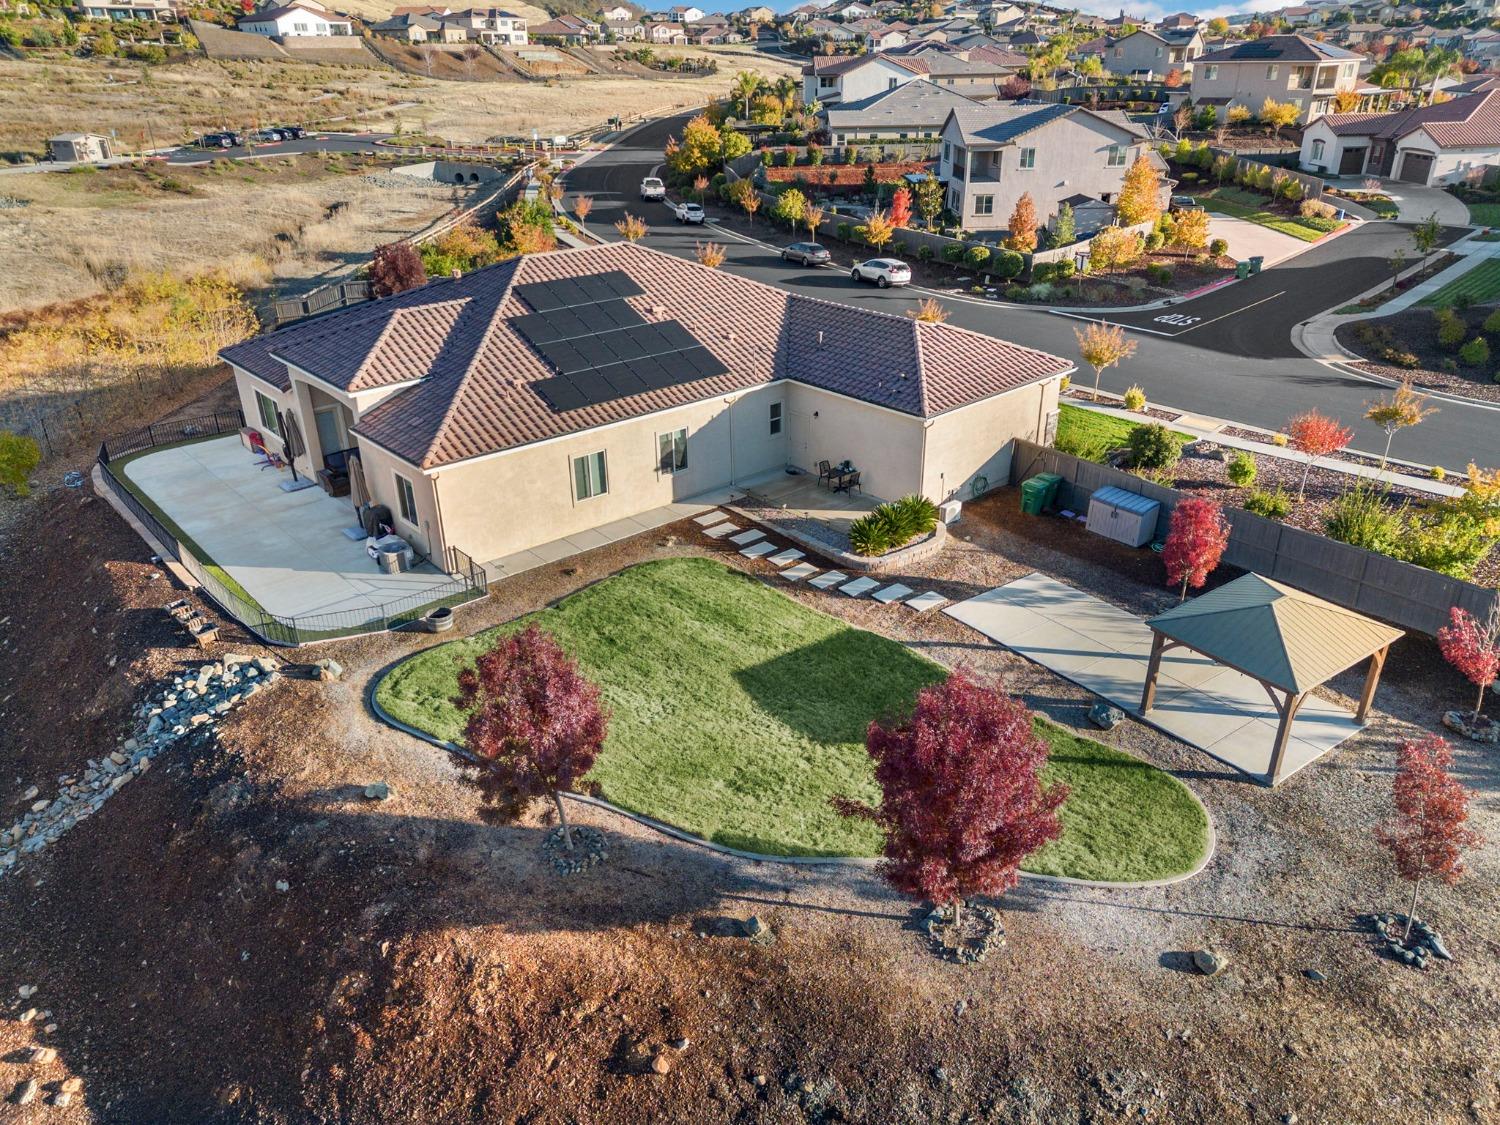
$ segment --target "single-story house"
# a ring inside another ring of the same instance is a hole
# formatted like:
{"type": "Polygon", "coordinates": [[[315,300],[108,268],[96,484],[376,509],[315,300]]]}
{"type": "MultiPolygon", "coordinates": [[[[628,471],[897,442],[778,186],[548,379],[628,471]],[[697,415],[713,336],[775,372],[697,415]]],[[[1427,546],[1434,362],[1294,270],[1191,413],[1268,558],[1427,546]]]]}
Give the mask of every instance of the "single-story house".
{"type": "Polygon", "coordinates": [[[439,558],[450,546],[488,562],[786,468],[815,472],[819,461],[855,461],[867,493],[888,499],[919,493],[939,502],[1007,481],[1015,439],[1047,441],[1055,431],[1060,378],[1075,369],[1070,361],[963,329],[795,294],[636,244],[623,242],[526,256],[312,318],[224,349],[246,417],[272,451],[285,451],[288,432],[299,470],[322,466],[325,453],[357,449],[365,494],[391,510],[395,530],[422,553],[439,558]]]}
{"type": "Polygon", "coordinates": [[[177,16],[170,0],[78,0],[77,9],[83,17],[96,20],[110,19],[120,21],[132,20],[170,22],[176,20],[177,16]]]}
{"type": "Polygon", "coordinates": [[[600,33],[599,25],[570,14],[563,14],[553,19],[531,25],[529,29],[529,40],[557,40],[570,45],[578,45],[585,44],[599,37],[600,33]]]}
{"type": "Polygon", "coordinates": [[[277,38],[348,36],[353,34],[352,21],[331,13],[297,4],[261,10],[240,19],[236,25],[238,31],[277,38]]]}
{"type": "Polygon", "coordinates": [[[83,133],[67,133],[48,139],[48,160],[63,163],[90,163],[109,159],[114,155],[111,138],[100,135],[83,133]]]}
{"type": "Polygon", "coordinates": [[[822,111],[832,143],[837,145],[866,140],[900,141],[937,139],[951,110],[958,106],[978,106],[980,102],[924,79],[917,79],[854,102],[838,102],[822,111]]]}
{"type": "Polygon", "coordinates": [[[1421,185],[1440,185],[1463,181],[1490,167],[1500,166],[1500,90],[1464,95],[1443,103],[1391,113],[1326,115],[1309,125],[1304,132],[1299,164],[1306,170],[1319,175],[1386,176],[1421,185]]]}
{"type": "Polygon", "coordinates": [[[605,34],[617,40],[632,41],[644,38],[645,32],[645,26],[642,20],[631,18],[622,20],[607,20],[604,24],[604,30],[605,34]]]}

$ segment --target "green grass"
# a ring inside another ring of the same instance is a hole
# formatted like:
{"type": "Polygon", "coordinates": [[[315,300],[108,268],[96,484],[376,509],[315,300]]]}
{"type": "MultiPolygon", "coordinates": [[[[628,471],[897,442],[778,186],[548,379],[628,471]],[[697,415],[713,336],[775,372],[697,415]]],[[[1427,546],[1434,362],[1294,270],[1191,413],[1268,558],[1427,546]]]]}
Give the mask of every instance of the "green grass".
{"type": "MultiPolygon", "coordinates": [[[[441,739],[461,742],[464,717],[451,705],[459,670],[498,635],[534,622],[551,632],[599,685],[612,712],[609,739],[587,780],[608,801],[722,844],[772,855],[878,855],[880,839],[872,825],[838,816],[828,802],[834,795],[879,799],[863,737],[870,720],[907,711],[920,688],[944,678],[944,668],[894,641],[850,627],[709,559],[677,559],[638,565],[570,596],[556,606],[480,634],[423,651],[396,665],[377,687],[377,701],[392,717],[441,739]]],[[[1044,722],[1038,726],[1055,751],[1047,776],[1075,787],[1063,811],[1066,835],[1032,858],[1028,871],[1107,880],[1143,880],[1190,871],[1207,847],[1207,821],[1202,809],[1177,779],[1145,763],[1044,722]]]]}
{"type": "Polygon", "coordinates": [[[1485,259],[1468,272],[1445,285],[1419,302],[1421,306],[1432,307],[1448,306],[1455,303],[1460,297],[1467,296],[1476,304],[1488,303],[1500,297],[1500,260],[1485,259]]]}
{"type": "Polygon", "coordinates": [[[1478,226],[1489,227],[1500,226],[1500,203],[1468,203],[1467,207],[1469,212],[1471,224],[1478,226]]]}
{"type": "MultiPolygon", "coordinates": [[[[1130,433],[1140,425],[1147,424],[1155,420],[1145,416],[1138,422],[1063,402],[1061,407],[1056,440],[1071,448],[1082,448],[1108,450],[1121,448],[1127,444],[1130,433]]],[[[1192,435],[1176,431],[1171,432],[1183,445],[1195,440],[1192,435]]]]}
{"type": "Polygon", "coordinates": [[[1232,189],[1218,189],[1215,193],[1199,197],[1200,202],[1209,211],[1245,220],[1291,236],[1307,242],[1314,242],[1324,237],[1324,233],[1303,225],[1291,217],[1267,210],[1264,206],[1266,200],[1262,197],[1232,189]]]}

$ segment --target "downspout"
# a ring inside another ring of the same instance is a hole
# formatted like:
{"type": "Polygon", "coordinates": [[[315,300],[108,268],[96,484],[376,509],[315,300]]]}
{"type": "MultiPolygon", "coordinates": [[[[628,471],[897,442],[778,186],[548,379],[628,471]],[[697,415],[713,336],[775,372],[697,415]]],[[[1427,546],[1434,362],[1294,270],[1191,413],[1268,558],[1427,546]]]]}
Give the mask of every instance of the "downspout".
{"type": "Polygon", "coordinates": [[[733,407],[737,396],[727,396],[723,399],[727,405],[728,433],[729,439],[728,443],[729,453],[729,485],[733,486],[735,482],[735,462],[734,439],[733,407]]]}
{"type": "MultiPolygon", "coordinates": [[[[431,478],[433,490],[434,505],[442,547],[441,552],[445,565],[447,561],[446,554],[447,547],[446,536],[441,508],[440,487],[439,488],[440,475],[434,474],[431,478]]],[[[429,547],[433,541],[429,532],[429,547]]]]}

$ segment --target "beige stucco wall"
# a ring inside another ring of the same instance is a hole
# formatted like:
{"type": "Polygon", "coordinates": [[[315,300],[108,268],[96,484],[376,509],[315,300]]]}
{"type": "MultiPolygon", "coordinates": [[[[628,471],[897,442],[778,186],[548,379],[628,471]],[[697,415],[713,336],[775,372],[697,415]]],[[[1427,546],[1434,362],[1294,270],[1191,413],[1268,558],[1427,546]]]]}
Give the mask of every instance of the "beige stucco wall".
{"type": "Polygon", "coordinates": [[[262,423],[255,392],[259,392],[274,401],[284,413],[292,408],[291,394],[280,392],[272,386],[254,377],[250,373],[233,367],[240,408],[244,415],[246,426],[260,432],[266,440],[267,447],[278,452],[284,448],[284,444],[278,436],[270,432],[262,423]]]}
{"type": "Polygon", "coordinates": [[[721,398],[435,470],[445,543],[486,562],[703,493],[784,465],[786,458],[790,388],[780,383],[739,393],[732,405],[721,398]],[[572,459],[601,450],[606,453],[608,493],[579,501],[574,496],[572,459]],[[679,473],[659,472],[657,435],[687,428],[688,465],[679,473]],[[782,434],[770,435],[769,404],[783,402],[782,434]]]}
{"type": "Polygon", "coordinates": [[[422,553],[433,556],[441,566],[441,553],[444,546],[433,479],[410,465],[367,441],[359,441],[361,469],[366,486],[374,503],[385,505],[391,510],[394,531],[422,553]],[[398,473],[411,482],[418,517],[415,525],[401,518],[395,478],[398,473]]]}
{"type": "Polygon", "coordinates": [[[1059,379],[1051,379],[932,418],[926,433],[926,451],[922,493],[938,502],[954,497],[963,500],[971,499],[971,484],[979,475],[986,478],[988,489],[1007,484],[1015,438],[1042,441],[1048,415],[1058,409],[1059,379]]]}
{"type": "Polygon", "coordinates": [[[836,464],[847,459],[861,471],[864,492],[885,499],[895,499],[921,490],[922,434],[924,420],[795,383],[790,393],[790,427],[787,461],[806,471],[813,472],[821,459],[836,464]]]}

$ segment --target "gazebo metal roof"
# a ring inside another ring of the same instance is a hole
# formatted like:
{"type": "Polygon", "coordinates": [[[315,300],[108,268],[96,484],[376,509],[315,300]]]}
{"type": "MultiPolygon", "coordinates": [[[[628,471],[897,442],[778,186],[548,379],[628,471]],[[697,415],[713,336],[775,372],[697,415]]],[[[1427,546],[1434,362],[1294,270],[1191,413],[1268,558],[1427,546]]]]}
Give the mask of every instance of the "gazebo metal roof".
{"type": "Polygon", "coordinates": [[[1288,692],[1301,695],[1402,637],[1402,631],[1347,609],[1252,573],[1147,620],[1152,628],[1202,654],[1288,692]]]}

